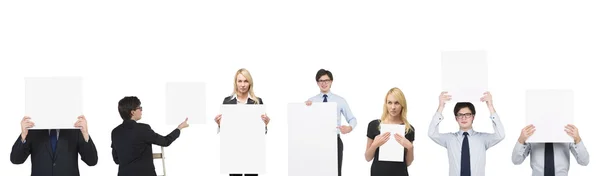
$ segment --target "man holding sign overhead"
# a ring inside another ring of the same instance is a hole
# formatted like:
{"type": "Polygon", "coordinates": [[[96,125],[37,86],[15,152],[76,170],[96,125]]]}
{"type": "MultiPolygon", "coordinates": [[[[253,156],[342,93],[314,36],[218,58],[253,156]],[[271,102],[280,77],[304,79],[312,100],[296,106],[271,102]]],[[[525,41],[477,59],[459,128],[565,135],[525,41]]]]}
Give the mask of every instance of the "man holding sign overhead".
{"type": "Polygon", "coordinates": [[[459,102],[455,105],[454,112],[455,118],[460,128],[458,132],[448,133],[439,133],[439,127],[440,123],[444,118],[442,114],[446,101],[452,100],[452,96],[448,95],[447,92],[442,92],[439,97],[439,106],[430,124],[428,135],[433,141],[447,149],[449,162],[449,176],[485,176],[486,150],[497,144],[505,138],[504,128],[494,108],[492,100],[492,96],[489,92],[485,92],[483,97],[480,98],[481,101],[486,103],[491,115],[490,118],[492,121],[494,133],[486,133],[474,131],[472,125],[476,112],[473,104],[469,102],[459,102]]]}
{"type": "Polygon", "coordinates": [[[78,154],[81,155],[81,160],[85,162],[88,166],[95,166],[98,161],[98,157],[96,148],[88,132],[87,123],[86,119],[83,115],[78,117],[74,126],[81,129],[52,129],[30,130],[35,125],[29,116],[24,117],[21,122],[21,133],[17,140],[13,146],[10,157],[12,164],[23,164],[31,154],[31,163],[32,165],[31,176],[79,176],[78,161],[78,154]]]}
{"type": "Polygon", "coordinates": [[[21,133],[12,148],[10,159],[13,164],[23,164],[31,154],[31,176],[79,176],[79,158],[89,166],[95,166],[98,161],[98,156],[96,148],[92,139],[89,133],[87,120],[85,116],[81,115],[82,109],[82,79],[78,77],[37,77],[33,78],[25,78],[25,113],[27,114],[21,121],[21,133]]]}
{"type": "Polygon", "coordinates": [[[573,120],[573,92],[569,90],[527,90],[527,121],[529,125],[523,128],[517,142],[514,147],[512,156],[512,160],[515,165],[520,165],[531,154],[530,165],[532,169],[532,175],[537,176],[568,176],[570,161],[570,151],[573,155],[579,165],[586,166],[589,162],[589,154],[579,134],[578,128],[572,124],[573,120]]]}
{"type": "Polygon", "coordinates": [[[371,168],[371,176],[409,176],[407,168],[414,161],[413,143],[415,135],[414,127],[407,121],[407,105],[405,97],[402,91],[398,88],[391,88],[388,92],[384,101],[384,111],[380,119],[373,120],[369,123],[367,133],[368,140],[364,158],[368,161],[373,160],[371,168]],[[389,144],[389,149],[384,146],[389,144]],[[387,141],[392,137],[393,141],[387,141]]]}
{"type": "MultiPolygon", "coordinates": [[[[320,89],[320,93],[306,101],[306,105],[310,106],[314,102],[333,102],[337,103],[337,120],[338,132],[339,133],[344,134],[350,133],[357,125],[357,121],[355,117],[352,113],[350,109],[348,104],[344,98],[338,95],[331,93],[330,90],[333,80],[333,76],[331,72],[324,69],[320,69],[317,73],[315,79],[320,89]],[[347,122],[351,126],[342,125],[341,120],[341,115],[343,114],[347,122]]],[[[341,176],[342,171],[343,149],[343,142],[338,134],[338,176],[341,176]]]]}

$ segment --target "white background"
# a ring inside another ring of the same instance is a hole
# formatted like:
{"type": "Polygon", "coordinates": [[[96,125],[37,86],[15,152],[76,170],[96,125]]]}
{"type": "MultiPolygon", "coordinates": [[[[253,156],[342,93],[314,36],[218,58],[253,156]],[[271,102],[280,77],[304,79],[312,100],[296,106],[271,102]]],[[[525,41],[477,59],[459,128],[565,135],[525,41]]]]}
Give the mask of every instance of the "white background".
{"type": "MultiPolygon", "coordinates": [[[[520,166],[513,166],[510,156],[521,129],[525,124],[525,90],[531,88],[566,88],[575,90],[575,122],[591,155],[591,162],[586,168],[571,163],[571,175],[587,175],[600,171],[597,161],[599,144],[593,140],[599,87],[596,81],[600,72],[597,66],[600,45],[599,4],[593,1],[441,1],[398,2],[393,1],[125,1],[0,1],[0,116],[3,120],[0,133],[6,136],[0,143],[2,175],[29,175],[30,164],[14,165],[9,162],[9,153],[20,132],[19,123],[23,115],[23,78],[29,76],[82,76],[84,80],[84,111],[89,123],[89,130],[98,150],[98,166],[88,167],[81,163],[80,170],[84,176],[116,175],[117,169],[111,158],[110,131],[121,122],[117,109],[117,101],[125,95],[135,95],[141,98],[144,109],[142,122],[149,123],[157,132],[167,135],[175,126],[164,125],[164,82],[169,81],[207,81],[207,125],[191,125],[166,151],[169,176],[218,175],[218,137],[215,124],[209,121],[217,114],[223,98],[232,92],[235,70],[247,67],[254,77],[256,94],[264,99],[271,122],[267,139],[267,176],[281,176],[287,173],[286,105],[290,102],[301,102],[319,93],[314,77],[317,70],[324,67],[334,73],[333,92],[346,98],[358,121],[358,126],[352,133],[343,136],[345,149],[343,174],[347,176],[367,176],[371,165],[364,160],[367,123],[380,117],[386,91],[395,86],[404,90],[408,103],[408,118],[416,129],[415,160],[408,170],[413,175],[447,175],[447,151],[429,139],[425,133],[436,108],[441,85],[440,50],[487,50],[489,65],[489,86],[494,97],[495,106],[506,129],[506,139],[487,151],[486,175],[529,175],[530,171],[528,160],[520,166]]],[[[486,107],[479,104],[474,130],[488,132],[492,130],[486,107]]],[[[456,131],[457,124],[447,116],[441,131],[456,131]]]]}

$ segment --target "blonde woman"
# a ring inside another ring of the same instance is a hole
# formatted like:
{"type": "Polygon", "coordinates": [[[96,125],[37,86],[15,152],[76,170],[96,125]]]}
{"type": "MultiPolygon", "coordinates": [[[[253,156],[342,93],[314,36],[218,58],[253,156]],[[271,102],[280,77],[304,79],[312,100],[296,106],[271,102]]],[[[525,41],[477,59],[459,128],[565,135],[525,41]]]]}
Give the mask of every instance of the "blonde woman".
{"type": "MultiPolygon", "coordinates": [[[[243,68],[237,71],[234,78],[234,89],[232,95],[225,97],[222,104],[263,104],[262,98],[257,97],[254,93],[253,88],[254,86],[252,77],[249,71],[243,68]]],[[[261,117],[265,124],[265,135],[267,132],[267,126],[270,120],[270,119],[265,113],[261,117]]],[[[215,121],[220,129],[220,122],[222,115],[220,114],[215,117],[215,121]]],[[[258,174],[245,174],[245,176],[258,176],[258,174]]],[[[230,174],[230,176],[242,176],[242,174],[230,174]]]]}
{"type": "Polygon", "coordinates": [[[369,161],[373,160],[371,168],[371,176],[408,176],[407,166],[410,166],[414,159],[413,143],[415,135],[414,128],[407,120],[407,105],[405,97],[402,91],[398,88],[394,87],[388,91],[384,103],[381,119],[377,119],[370,122],[368,126],[367,135],[368,138],[365,155],[365,159],[369,161]],[[404,155],[404,162],[379,161],[379,148],[391,138],[394,140],[388,142],[397,142],[405,148],[404,155]],[[388,132],[381,134],[380,129],[380,124],[394,124],[405,125],[405,132],[404,136],[397,134],[391,134],[388,132]]]}

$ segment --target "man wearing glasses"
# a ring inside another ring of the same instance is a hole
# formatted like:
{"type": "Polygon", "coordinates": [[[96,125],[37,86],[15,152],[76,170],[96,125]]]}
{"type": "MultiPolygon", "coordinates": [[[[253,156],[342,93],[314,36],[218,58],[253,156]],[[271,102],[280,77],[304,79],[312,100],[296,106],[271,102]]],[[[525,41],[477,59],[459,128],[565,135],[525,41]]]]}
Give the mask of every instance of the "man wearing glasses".
{"type": "Polygon", "coordinates": [[[345,99],[338,95],[331,93],[330,90],[333,79],[332,73],[329,71],[324,69],[320,69],[317,73],[315,78],[317,83],[320,89],[320,93],[306,101],[306,105],[310,106],[314,102],[333,102],[337,103],[337,114],[338,142],[338,176],[341,176],[341,172],[343,155],[343,143],[340,137],[339,133],[344,134],[350,133],[357,125],[357,121],[355,117],[352,113],[350,109],[348,104],[345,99]],[[351,126],[342,125],[341,120],[341,115],[343,114],[347,123],[351,126]]]}
{"type": "Polygon", "coordinates": [[[442,114],[445,102],[451,100],[451,96],[443,91],[439,97],[439,106],[430,124],[428,135],[433,141],[447,149],[449,162],[449,176],[485,176],[486,150],[502,141],[505,136],[504,128],[493,106],[491,93],[485,92],[483,97],[479,100],[486,103],[491,115],[490,116],[493,125],[494,133],[489,133],[477,132],[473,130],[472,125],[476,112],[473,104],[469,102],[461,102],[457,103],[454,109],[455,120],[457,121],[460,128],[459,132],[447,133],[439,133],[439,125],[443,118],[442,114]]]}

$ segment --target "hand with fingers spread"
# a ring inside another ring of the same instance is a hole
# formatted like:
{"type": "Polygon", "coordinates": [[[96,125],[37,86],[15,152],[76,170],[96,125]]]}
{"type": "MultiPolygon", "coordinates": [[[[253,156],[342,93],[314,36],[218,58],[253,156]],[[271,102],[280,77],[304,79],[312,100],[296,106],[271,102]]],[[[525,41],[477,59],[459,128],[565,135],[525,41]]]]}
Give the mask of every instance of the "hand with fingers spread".
{"type": "Polygon", "coordinates": [[[396,133],[395,135],[394,133],[394,136],[397,142],[403,146],[405,148],[411,150],[413,147],[412,143],[407,139],[403,136],[400,135],[396,133]]]}
{"type": "Polygon", "coordinates": [[[452,97],[450,94],[449,96],[447,91],[443,91],[440,95],[439,97],[439,101],[438,112],[442,112],[446,102],[451,100],[452,98],[452,97]]]}
{"type": "Polygon", "coordinates": [[[187,122],[188,122],[188,118],[186,117],[185,121],[178,125],[177,129],[181,130],[190,126],[189,125],[187,122]]]}
{"type": "Polygon", "coordinates": [[[215,121],[218,125],[220,128],[220,123],[222,116],[222,114],[220,114],[216,116],[214,120],[215,120],[215,121]]]}
{"type": "Polygon", "coordinates": [[[79,115],[81,116],[77,117],[77,121],[75,122],[74,127],[80,128],[82,134],[86,142],[89,140],[89,135],[88,130],[87,121],[84,115],[79,115]]]}
{"type": "Polygon", "coordinates": [[[535,126],[534,126],[531,124],[523,128],[519,137],[518,140],[519,143],[524,145],[526,141],[535,131],[535,126]]]}
{"type": "Polygon", "coordinates": [[[22,131],[21,135],[22,141],[25,141],[26,137],[28,134],[29,127],[30,128],[31,128],[35,126],[34,122],[30,120],[32,119],[31,118],[27,116],[24,116],[21,122],[21,131],[22,131]]]}
{"type": "Polygon", "coordinates": [[[388,132],[385,133],[377,135],[373,141],[372,145],[376,146],[374,147],[379,147],[386,143],[389,139],[390,137],[390,133],[388,132]]]}
{"type": "Polygon", "coordinates": [[[268,125],[269,121],[270,123],[270,119],[266,114],[262,114],[264,115],[261,115],[261,118],[265,124],[265,126],[268,125]]]}
{"type": "Polygon", "coordinates": [[[567,124],[569,125],[565,126],[565,131],[569,136],[573,137],[575,144],[578,144],[581,140],[581,136],[580,138],[579,133],[577,127],[572,124],[567,124]]]}

